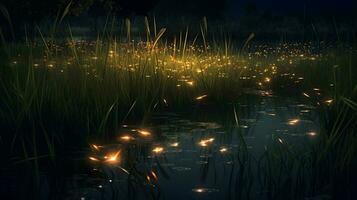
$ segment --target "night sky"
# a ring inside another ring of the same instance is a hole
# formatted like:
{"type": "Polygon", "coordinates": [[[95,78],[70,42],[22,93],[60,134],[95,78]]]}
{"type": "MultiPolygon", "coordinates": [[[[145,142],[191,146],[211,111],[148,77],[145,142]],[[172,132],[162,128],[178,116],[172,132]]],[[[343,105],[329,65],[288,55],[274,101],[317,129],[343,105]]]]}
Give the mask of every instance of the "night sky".
{"type": "Polygon", "coordinates": [[[278,15],[282,16],[289,15],[294,15],[321,16],[348,17],[356,15],[357,5],[357,0],[215,0],[164,0],[160,0],[157,6],[157,11],[162,12],[176,16],[179,15],[207,15],[212,17],[225,15],[234,17],[246,14],[247,5],[253,5],[255,8],[254,13],[269,13],[273,15],[278,15]]]}
{"type": "MultiPolygon", "coordinates": [[[[286,14],[292,12],[297,12],[301,11],[303,12],[306,8],[306,12],[311,15],[324,13],[325,14],[352,14],[354,7],[355,9],[357,4],[356,0],[252,0],[256,5],[259,10],[268,10],[274,13],[279,14],[286,14]]],[[[249,0],[232,0],[234,10],[235,9],[240,9],[241,5],[249,0]]]]}

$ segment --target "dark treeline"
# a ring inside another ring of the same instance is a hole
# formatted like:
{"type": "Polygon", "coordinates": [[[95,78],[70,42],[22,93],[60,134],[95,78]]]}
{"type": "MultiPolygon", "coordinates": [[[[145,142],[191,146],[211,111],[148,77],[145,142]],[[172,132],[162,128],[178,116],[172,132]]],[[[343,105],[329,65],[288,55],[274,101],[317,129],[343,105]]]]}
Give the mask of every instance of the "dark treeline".
{"type": "Polygon", "coordinates": [[[156,7],[158,7],[155,12],[175,15],[200,16],[206,16],[219,17],[223,15],[229,5],[231,0],[223,0],[219,1],[213,0],[54,0],[50,1],[46,0],[2,0],[0,3],[1,8],[0,12],[2,21],[7,20],[8,15],[14,23],[32,23],[37,22],[49,17],[55,17],[63,12],[68,5],[69,15],[73,15],[77,16],[86,13],[93,17],[104,16],[109,12],[112,12],[119,16],[146,15],[156,7]]]}
{"type": "MultiPolygon", "coordinates": [[[[211,24],[214,20],[218,24],[223,25],[234,22],[234,26],[238,26],[239,32],[260,32],[267,36],[269,32],[276,33],[284,32],[284,34],[295,33],[299,30],[304,30],[312,27],[317,28],[317,32],[322,31],[329,27],[345,29],[351,29],[355,24],[357,13],[355,13],[355,17],[347,17],[341,13],[335,13],[327,12],[326,5],[320,2],[321,8],[316,13],[314,8],[317,4],[310,4],[303,1],[296,3],[296,7],[288,9],[285,5],[276,4],[262,5],[261,1],[255,0],[143,0],[39,0],[2,0],[0,3],[0,35],[2,38],[9,39],[23,38],[25,31],[25,26],[27,32],[31,32],[37,25],[42,23],[51,26],[52,22],[61,18],[65,12],[67,17],[72,16],[76,26],[86,26],[90,25],[92,29],[97,30],[109,14],[122,18],[127,17],[150,15],[154,15],[161,20],[167,20],[166,26],[173,25],[181,30],[180,24],[188,25],[190,20],[201,20],[205,15],[211,24]],[[325,25],[320,29],[318,24],[325,25]],[[183,15],[187,20],[182,20],[183,15]]],[[[348,7],[357,7],[357,2],[348,7]]],[[[271,1],[276,3],[281,1],[271,1]]]]}
{"type": "Polygon", "coordinates": [[[118,16],[144,15],[148,14],[150,10],[152,10],[159,0],[50,0],[52,1],[44,0],[2,0],[0,3],[0,26],[1,34],[6,37],[16,37],[17,34],[22,34],[25,25],[30,29],[34,27],[35,24],[38,24],[45,20],[52,19],[60,19],[64,14],[67,16],[79,16],[84,14],[94,18],[107,15],[108,13],[112,13],[118,16]]]}

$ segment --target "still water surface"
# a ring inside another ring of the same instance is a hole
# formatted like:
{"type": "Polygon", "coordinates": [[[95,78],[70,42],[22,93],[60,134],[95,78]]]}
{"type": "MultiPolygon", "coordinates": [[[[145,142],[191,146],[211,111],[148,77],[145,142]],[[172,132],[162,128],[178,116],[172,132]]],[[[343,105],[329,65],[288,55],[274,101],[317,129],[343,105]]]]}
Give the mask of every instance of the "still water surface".
{"type": "Polygon", "coordinates": [[[254,94],[249,94],[248,100],[243,103],[237,103],[223,115],[200,108],[194,109],[196,114],[194,116],[182,114],[168,113],[158,113],[152,116],[147,125],[124,124],[118,132],[118,136],[109,144],[90,144],[90,148],[86,150],[84,163],[87,168],[87,173],[73,175],[68,179],[67,198],[72,199],[212,199],[234,199],[247,195],[260,199],[265,199],[264,193],[268,192],[257,184],[259,175],[258,163],[261,157],[267,149],[281,146],[282,151],[300,150],[314,142],[319,133],[318,116],[314,107],[292,99],[279,97],[258,91],[254,94]]]}

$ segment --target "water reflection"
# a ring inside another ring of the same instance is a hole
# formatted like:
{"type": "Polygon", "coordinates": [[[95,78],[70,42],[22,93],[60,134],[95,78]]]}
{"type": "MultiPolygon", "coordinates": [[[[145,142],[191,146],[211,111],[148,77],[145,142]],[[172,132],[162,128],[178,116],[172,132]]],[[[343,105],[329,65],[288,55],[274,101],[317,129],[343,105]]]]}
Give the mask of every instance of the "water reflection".
{"type": "MultiPolygon", "coordinates": [[[[278,145],[288,149],[295,148],[300,148],[309,143],[311,139],[318,136],[318,119],[315,111],[315,107],[287,99],[274,97],[263,92],[254,94],[255,101],[246,104],[242,103],[237,106],[238,124],[218,117],[210,121],[196,121],[171,113],[159,113],[153,116],[151,120],[145,128],[127,124],[122,126],[112,144],[91,144],[87,164],[92,167],[92,171],[84,179],[78,179],[78,183],[72,188],[70,196],[79,195],[85,199],[109,199],[121,196],[125,199],[226,199],[234,199],[242,195],[240,187],[248,189],[252,196],[258,197],[265,192],[247,178],[257,172],[249,172],[254,169],[254,162],[247,157],[248,154],[257,159],[263,155],[267,148],[278,145]],[[80,181],[93,182],[90,187],[81,187],[80,181]],[[240,180],[248,185],[242,186],[240,180]],[[241,170],[246,170],[243,175],[241,170]]],[[[193,119],[201,119],[198,115],[193,119]]],[[[205,115],[203,110],[201,115],[205,115]]]]}

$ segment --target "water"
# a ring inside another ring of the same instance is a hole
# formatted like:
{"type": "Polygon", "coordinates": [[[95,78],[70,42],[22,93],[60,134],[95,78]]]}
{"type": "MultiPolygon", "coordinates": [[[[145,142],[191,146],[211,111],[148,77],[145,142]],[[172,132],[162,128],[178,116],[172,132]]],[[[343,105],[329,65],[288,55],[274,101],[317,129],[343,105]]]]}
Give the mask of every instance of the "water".
{"type": "Polygon", "coordinates": [[[247,100],[242,103],[232,104],[230,109],[221,112],[228,116],[222,115],[218,112],[203,108],[197,108],[194,116],[182,114],[168,113],[156,113],[145,126],[138,126],[134,124],[125,124],[118,132],[117,137],[112,139],[111,144],[91,144],[91,148],[84,151],[84,157],[77,162],[84,162],[83,167],[87,169],[86,173],[71,175],[67,181],[66,198],[71,199],[148,199],[152,198],[167,199],[234,199],[247,195],[259,199],[266,199],[266,190],[258,185],[259,175],[258,164],[267,149],[277,148],[283,151],[303,151],[306,146],[312,144],[319,133],[318,116],[313,106],[286,98],[277,97],[273,95],[261,95],[267,93],[255,92],[255,94],[247,94],[247,100]],[[234,108],[237,114],[237,119],[235,121],[234,108]]]}

